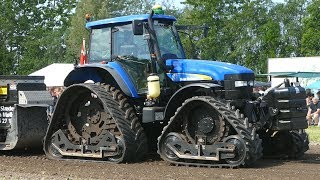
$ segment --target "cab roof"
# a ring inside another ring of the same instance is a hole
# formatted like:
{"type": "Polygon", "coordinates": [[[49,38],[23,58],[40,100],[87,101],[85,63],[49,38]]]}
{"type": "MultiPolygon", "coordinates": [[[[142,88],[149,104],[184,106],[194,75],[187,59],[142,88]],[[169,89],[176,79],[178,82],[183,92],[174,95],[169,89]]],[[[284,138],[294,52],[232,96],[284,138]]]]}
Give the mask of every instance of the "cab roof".
{"type": "MultiPolygon", "coordinates": [[[[93,28],[107,25],[124,23],[131,22],[134,20],[140,20],[147,21],[149,16],[149,14],[143,14],[141,15],[134,15],[124,16],[112,18],[99,20],[86,23],[86,28],[92,29],[93,28]]],[[[176,19],[174,16],[166,15],[153,15],[153,19],[158,20],[176,21],[176,19]]]]}

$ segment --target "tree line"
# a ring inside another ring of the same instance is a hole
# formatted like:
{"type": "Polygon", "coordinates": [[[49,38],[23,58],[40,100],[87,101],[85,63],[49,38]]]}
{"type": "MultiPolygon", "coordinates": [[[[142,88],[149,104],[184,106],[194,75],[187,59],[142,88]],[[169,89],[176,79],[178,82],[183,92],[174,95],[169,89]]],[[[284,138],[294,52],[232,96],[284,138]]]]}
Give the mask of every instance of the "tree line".
{"type": "MultiPolygon", "coordinates": [[[[283,3],[275,3],[269,0],[186,0],[183,7],[177,7],[173,0],[163,0],[162,4],[166,10],[166,14],[175,15],[178,20],[177,24],[202,25],[206,24],[209,28],[207,37],[202,37],[200,31],[189,32],[191,36],[199,54],[202,59],[223,61],[243,65],[253,69],[257,73],[263,73],[267,71],[267,58],[286,57],[316,56],[320,55],[320,0],[287,0],[283,3]]],[[[89,12],[95,20],[125,15],[147,13],[155,3],[155,0],[120,0],[116,1],[110,0],[39,0],[35,1],[17,0],[0,0],[0,63],[0,74],[6,75],[13,74],[26,75],[53,63],[71,63],[79,59],[80,49],[83,37],[88,37],[88,32],[85,28],[84,16],[89,12]]],[[[182,39],[188,56],[193,57],[190,37],[182,35],[182,39]]]]}

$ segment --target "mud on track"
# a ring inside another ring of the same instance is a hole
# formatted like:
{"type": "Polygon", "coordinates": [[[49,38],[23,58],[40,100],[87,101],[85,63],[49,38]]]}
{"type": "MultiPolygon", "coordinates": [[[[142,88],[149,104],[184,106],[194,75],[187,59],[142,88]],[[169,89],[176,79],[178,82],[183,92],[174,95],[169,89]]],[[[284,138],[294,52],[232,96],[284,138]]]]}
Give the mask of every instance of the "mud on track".
{"type": "Polygon", "coordinates": [[[41,151],[35,152],[15,151],[17,152],[0,152],[0,179],[76,179],[283,179],[302,179],[307,180],[316,179],[320,179],[320,145],[311,145],[310,149],[302,159],[294,161],[284,160],[263,159],[256,162],[254,168],[227,169],[209,168],[185,167],[170,166],[169,164],[163,161],[157,156],[150,155],[144,162],[132,164],[121,164],[117,165],[105,163],[70,161],[62,161],[48,160],[41,151]]]}

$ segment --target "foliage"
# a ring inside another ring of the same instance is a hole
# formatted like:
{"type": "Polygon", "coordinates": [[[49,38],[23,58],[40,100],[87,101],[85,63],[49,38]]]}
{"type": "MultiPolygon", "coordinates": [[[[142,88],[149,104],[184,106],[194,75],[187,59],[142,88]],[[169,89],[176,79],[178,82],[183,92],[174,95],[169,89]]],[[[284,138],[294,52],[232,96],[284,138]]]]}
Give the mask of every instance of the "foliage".
{"type": "Polygon", "coordinates": [[[9,54],[13,55],[14,59],[12,63],[17,65],[16,69],[10,67],[10,72],[6,72],[6,74],[18,73],[19,74],[28,74],[45,66],[54,62],[60,62],[60,60],[64,58],[65,50],[65,45],[63,37],[65,31],[69,25],[69,19],[72,9],[74,9],[76,1],[74,0],[58,0],[52,1],[40,0],[36,1],[14,0],[12,1],[6,0],[0,3],[1,13],[1,24],[4,24],[0,31],[4,34],[5,40],[4,44],[9,54]]]}
{"type": "Polygon", "coordinates": [[[0,66],[0,75],[9,74],[13,73],[10,70],[14,69],[14,61],[13,54],[8,51],[4,45],[3,40],[1,40],[0,43],[1,43],[0,50],[0,57],[1,61],[0,66]]]}
{"type": "Polygon", "coordinates": [[[319,20],[320,16],[320,9],[319,11],[320,1],[318,0],[314,0],[308,7],[307,9],[308,15],[305,19],[304,17],[304,23],[305,25],[303,29],[302,40],[301,50],[304,55],[307,56],[319,56],[320,54],[320,24],[319,20]]]}
{"type": "Polygon", "coordinates": [[[208,24],[210,27],[208,37],[203,39],[196,44],[201,50],[203,59],[220,60],[243,65],[252,68],[258,73],[262,73],[267,71],[267,58],[283,57],[298,56],[302,55],[301,51],[302,21],[306,14],[305,10],[307,5],[307,0],[289,0],[284,3],[274,3],[269,0],[216,0],[218,1],[205,0],[201,1],[197,0],[185,0],[188,5],[181,19],[188,24],[199,24],[197,25],[208,24]]]}
{"type": "Polygon", "coordinates": [[[166,14],[174,16],[179,19],[181,16],[184,10],[185,9],[182,9],[176,6],[174,2],[176,1],[174,0],[162,0],[160,4],[162,5],[165,11],[165,15],[166,14]]]}

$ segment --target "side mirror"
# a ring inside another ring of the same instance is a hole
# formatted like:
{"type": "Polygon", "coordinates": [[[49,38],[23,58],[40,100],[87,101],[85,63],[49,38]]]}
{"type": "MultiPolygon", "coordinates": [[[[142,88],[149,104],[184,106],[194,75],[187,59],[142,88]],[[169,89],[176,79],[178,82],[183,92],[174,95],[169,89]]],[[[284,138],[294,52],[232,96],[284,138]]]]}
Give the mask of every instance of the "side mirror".
{"type": "Polygon", "coordinates": [[[133,34],[136,35],[143,35],[143,21],[141,20],[133,20],[132,23],[133,34]]]}
{"type": "Polygon", "coordinates": [[[209,26],[206,24],[202,27],[204,27],[203,35],[205,38],[208,37],[209,26]]]}

